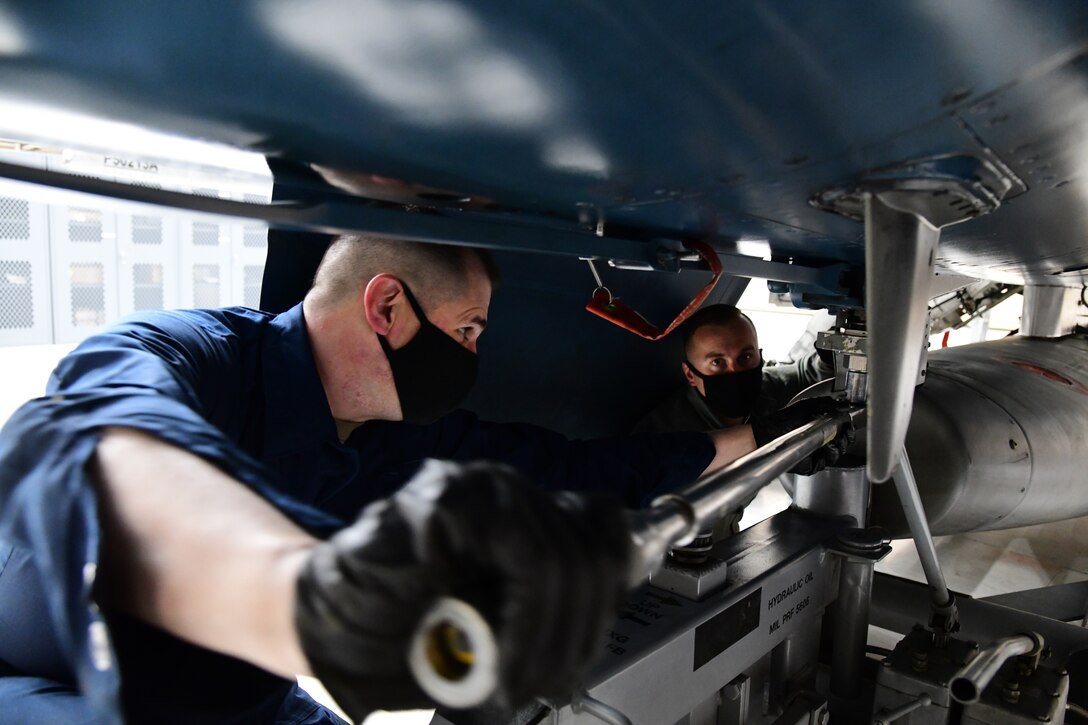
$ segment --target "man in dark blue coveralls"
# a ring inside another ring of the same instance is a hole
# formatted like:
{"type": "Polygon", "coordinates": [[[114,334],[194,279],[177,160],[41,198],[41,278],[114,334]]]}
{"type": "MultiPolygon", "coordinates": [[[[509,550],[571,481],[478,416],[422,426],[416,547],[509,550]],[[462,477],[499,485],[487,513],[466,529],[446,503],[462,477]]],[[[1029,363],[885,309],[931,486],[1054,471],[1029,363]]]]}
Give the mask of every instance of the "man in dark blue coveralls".
{"type": "Polygon", "coordinates": [[[342,722],[296,687],[295,674],[315,674],[355,720],[374,710],[428,705],[407,671],[404,652],[419,619],[437,597],[448,594],[472,599],[496,631],[502,665],[499,699],[515,705],[535,695],[564,692],[599,649],[599,635],[615,613],[628,551],[621,510],[615,501],[558,493],[560,489],[597,489],[634,506],[652,490],[681,484],[799,423],[782,417],[779,428],[576,442],[532,426],[483,424],[465,411],[452,412],[474,382],[476,341],[484,329],[494,276],[485,257],[471,250],[351,237],[332,245],[304,302],[279,316],[241,308],[142,313],[84,342],[55,369],[45,396],[22,407],[0,434],[0,722],[342,722]],[[486,457],[499,463],[432,464],[404,488],[404,483],[429,456],[464,461],[486,457]]]}

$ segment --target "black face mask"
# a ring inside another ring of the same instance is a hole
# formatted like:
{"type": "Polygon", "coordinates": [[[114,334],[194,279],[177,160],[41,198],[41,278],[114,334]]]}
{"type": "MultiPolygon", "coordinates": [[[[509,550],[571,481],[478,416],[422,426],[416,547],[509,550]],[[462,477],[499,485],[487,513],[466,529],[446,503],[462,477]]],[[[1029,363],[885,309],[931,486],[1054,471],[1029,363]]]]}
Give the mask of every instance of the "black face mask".
{"type": "Polygon", "coordinates": [[[415,336],[399,349],[392,349],[384,336],[377,335],[391,368],[404,422],[420,424],[431,423],[458,407],[468,395],[476,379],[479,358],[429,321],[408,287],[404,284],[405,295],[421,325],[415,336]]]}
{"type": "Polygon", "coordinates": [[[712,411],[717,415],[728,418],[744,418],[750,415],[760,394],[762,385],[762,351],[759,366],[738,372],[715,375],[705,375],[698,371],[692,363],[684,360],[691,372],[703,381],[705,393],[703,397],[712,411]]]}

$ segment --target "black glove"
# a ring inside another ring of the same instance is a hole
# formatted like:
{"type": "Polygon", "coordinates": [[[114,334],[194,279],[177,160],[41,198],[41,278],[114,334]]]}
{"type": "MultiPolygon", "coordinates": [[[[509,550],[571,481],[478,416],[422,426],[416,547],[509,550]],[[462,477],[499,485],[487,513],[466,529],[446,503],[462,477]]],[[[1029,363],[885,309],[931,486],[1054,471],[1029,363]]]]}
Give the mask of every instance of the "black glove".
{"type": "Polygon", "coordinates": [[[314,672],[345,711],[357,721],[374,709],[399,709],[434,706],[415,684],[407,664],[408,646],[421,618],[439,596],[452,595],[473,604],[490,624],[498,643],[500,682],[497,703],[515,707],[532,697],[566,694],[595,655],[603,650],[603,635],[616,616],[623,595],[631,544],[622,508],[612,500],[567,494],[549,495],[531,487],[510,467],[488,463],[458,464],[430,461],[409,484],[389,499],[371,504],[354,525],[316,547],[298,580],[295,622],[304,652],[314,672]]]}
{"type": "MultiPolygon", "coordinates": [[[[774,413],[753,420],[751,424],[756,446],[760,447],[810,422],[821,415],[838,415],[844,411],[844,404],[826,397],[818,397],[801,400],[774,413]]],[[[802,475],[811,475],[830,465],[834,465],[854,444],[854,428],[847,420],[840,428],[839,432],[831,442],[818,450],[792,468],[789,472],[802,475]]]]}

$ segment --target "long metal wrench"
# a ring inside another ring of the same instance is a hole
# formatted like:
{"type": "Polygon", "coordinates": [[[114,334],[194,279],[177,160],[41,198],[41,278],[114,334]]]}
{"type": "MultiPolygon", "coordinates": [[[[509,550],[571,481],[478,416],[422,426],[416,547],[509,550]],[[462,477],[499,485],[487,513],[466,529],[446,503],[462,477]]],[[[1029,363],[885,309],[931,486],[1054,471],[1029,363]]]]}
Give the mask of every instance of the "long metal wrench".
{"type": "MultiPolygon", "coordinates": [[[[635,589],[661,567],[670,548],[684,544],[726,512],[739,508],[751,496],[835,438],[845,424],[860,425],[865,415],[865,407],[855,407],[836,415],[824,415],[676,491],[658,498],[647,509],[628,512],[632,556],[627,579],[628,588],[635,589]]],[[[443,598],[434,605],[416,631],[409,653],[409,665],[421,688],[438,703],[455,708],[468,708],[482,704],[495,692],[499,683],[498,646],[489,625],[470,604],[451,598],[443,598]]]]}

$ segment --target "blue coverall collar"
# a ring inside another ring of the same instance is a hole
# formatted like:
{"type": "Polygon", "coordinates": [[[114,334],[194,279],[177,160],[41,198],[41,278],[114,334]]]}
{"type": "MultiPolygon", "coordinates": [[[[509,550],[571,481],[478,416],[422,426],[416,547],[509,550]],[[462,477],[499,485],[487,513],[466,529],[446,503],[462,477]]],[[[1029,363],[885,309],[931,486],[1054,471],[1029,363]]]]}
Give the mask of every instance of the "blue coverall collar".
{"type": "Polygon", "coordinates": [[[262,371],[265,406],[264,449],[267,455],[291,454],[319,447],[328,442],[338,442],[336,427],[314,360],[301,302],[271,320],[263,341],[262,371]]]}

